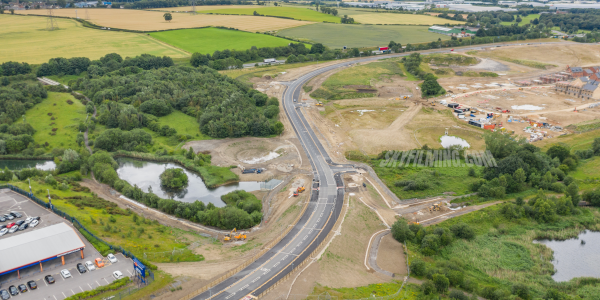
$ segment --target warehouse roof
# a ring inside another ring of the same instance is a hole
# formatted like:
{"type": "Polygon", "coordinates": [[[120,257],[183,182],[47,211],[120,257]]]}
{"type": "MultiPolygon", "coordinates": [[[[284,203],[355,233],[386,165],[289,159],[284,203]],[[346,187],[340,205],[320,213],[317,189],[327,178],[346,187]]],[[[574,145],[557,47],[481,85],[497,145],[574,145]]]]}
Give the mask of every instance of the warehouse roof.
{"type": "Polygon", "coordinates": [[[0,245],[0,255],[3,259],[0,260],[0,274],[6,273],[34,263],[62,256],[85,247],[85,245],[75,230],[64,223],[61,223],[3,239],[0,245]]]}

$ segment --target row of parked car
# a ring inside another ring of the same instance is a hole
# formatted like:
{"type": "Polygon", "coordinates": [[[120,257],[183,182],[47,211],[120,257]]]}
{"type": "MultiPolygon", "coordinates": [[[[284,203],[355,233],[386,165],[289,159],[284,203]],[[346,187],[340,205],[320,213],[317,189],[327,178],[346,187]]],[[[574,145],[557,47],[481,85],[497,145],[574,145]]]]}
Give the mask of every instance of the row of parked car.
{"type": "MultiPolygon", "coordinates": [[[[28,285],[22,284],[17,285],[19,286],[11,285],[8,290],[4,289],[0,290],[0,300],[6,300],[10,299],[11,295],[14,296],[18,295],[20,293],[25,293],[31,290],[37,289],[37,285],[35,281],[32,280],[26,283],[28,285]]],[[[80,274],[83,274],[89,271],[93,271],[97,268],[101,268],[105,266],[102,258],[96,258],[93,264],[91,261],[87,261],[83,264],[79,263],[75,266],[80,274]]],[[[72,278],[71,272],[67,269],[64,269],[60,271],[61,276],[65,279],[72,278]]],[[[44,280],[49,284],[54,284],[56,281],[52,275],[45,275],[44,280]]],[[[123,273],[119,271],[115,271],[112,275],[116,280],[121,279],[124,277],[123,273]]],[[[117,263],[118,259],[112,254],[108,254],[107,259],[112,263],[117,263]]]]}
{"type": "Polygon", "coordinates": [[[9,221],[8,224],[4,224],[0,225],[0,237],[8,233],[15,233],[13,232],[24,230],[30,227],[36,227],[40,221],[40,217],[29,217],[24,220],[19,220],[14,222],[10,222],[15,219],[24,217],[18,212],[11,212],[4,215],[0,216],[0,222],[4,222],[9,221]]]}

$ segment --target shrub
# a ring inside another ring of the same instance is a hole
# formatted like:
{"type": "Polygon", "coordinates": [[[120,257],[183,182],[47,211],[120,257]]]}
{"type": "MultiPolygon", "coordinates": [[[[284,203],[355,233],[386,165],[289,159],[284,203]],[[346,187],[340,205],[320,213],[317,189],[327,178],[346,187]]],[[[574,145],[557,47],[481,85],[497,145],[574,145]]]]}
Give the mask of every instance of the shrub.
{"type": "Polygon", "coordinates": [[[424,295],[429,295],[435,292],[436,288],[433,282],[429,281],[426,281],[421,285],[421,289],[424,295]]]}
{"type": "Polygon", "coordinates": [[[449,298],[455,300],[468,300],[468,297],[461,291],[456,290],[452,290],[449,295],[449,298]]]}
{"type": "Polygon", "coordinates": [[[181,189],[188,185],[188,177],[182,169],[178,168],[171,168],[164,171],[160,176],[161,185],[171,189],[181,189]]]}
{"type": "Polygon", "coordinates": [[[417,259],[417,260],[412,261],[410,265],[410,272],[416,276],[424,276],[426,272],[427,267],[425,262],[417,259]]]}
{"type": "Polygon", "coordinates": [[[437,291],[440,293],[443,293],[447,291],[449,287],[449,281],[447,277],[441,274],[434,274],[433,277],[433,281],[437,291]]]}
{"type": "Polygon", "coordinates": [[[464,239],[469,240],[473,239],[475,237],[475,233],[473,229],[468,225],[464,223],[458,223],[460,224],[455,224],[450,227],[450,229],[454,235],[455,236],[464,239]]]}

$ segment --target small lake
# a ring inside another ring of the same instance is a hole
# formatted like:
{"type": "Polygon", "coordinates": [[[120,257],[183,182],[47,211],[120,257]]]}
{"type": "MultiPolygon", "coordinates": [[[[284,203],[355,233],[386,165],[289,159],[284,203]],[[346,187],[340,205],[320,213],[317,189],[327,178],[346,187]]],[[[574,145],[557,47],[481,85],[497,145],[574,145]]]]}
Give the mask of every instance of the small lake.
{"type": "Polygon", "coordinates": [[[254,181],[246,182],[241,182],[212,189],[208,189],[199,175],[193,173],[178,165],[171,163],[166,163],[150,162],[127,158],[120,158],[116,160],[119,164],[117,171],[120,178],[127,181],[132,185],[136,185],[146,193],[151,186],[153,193],[162,198],[168,199],[172,199],[185,202],[193,202],[197,200],[201,201],[207,204],[212,203],[218,207],[223,207],[225,204],[220,197],[228,193],[236,190],[255,191],[264,188],[271,189],[281,181],[274,179],[266,183],[254,181]],[[161,186],[159,176],[166,168],[182,168],[188,177],[188,187],[178,192],[169,191],[161,186]]]}
{"type": "Polygon", "coordinates": [[[591,277],[600,278],[600,244],[600,232],[586,231],[580,234],[578,238],[561,241],[540,240],[534,242],[546,245],[554,251],[554,259],[552,262],[557,272],[551,277],[558,282],[568,281],[574,278],[581,277],[591,277]],[[581,244],[583,240],[586,244],[581,244]]]}
{"type": "Polygon", "coordinates": [[[0,160],[0,169],[4,169],[6,167],[11,170],[18,170],[26,168],[32,168],[34,167],[41,170],[47,171],[54,170],[56,166],[55,161],[33,160],[0,160]]]}
{"type": "Polygon", "coordinates": [[[459,145],[463,147],[464,148],[469,148],[470,146],[467,141],[458,137],[445,135],[440,138],[441,140],[441,145],[445,148],[447,148],[455,145],[459,145]]]}

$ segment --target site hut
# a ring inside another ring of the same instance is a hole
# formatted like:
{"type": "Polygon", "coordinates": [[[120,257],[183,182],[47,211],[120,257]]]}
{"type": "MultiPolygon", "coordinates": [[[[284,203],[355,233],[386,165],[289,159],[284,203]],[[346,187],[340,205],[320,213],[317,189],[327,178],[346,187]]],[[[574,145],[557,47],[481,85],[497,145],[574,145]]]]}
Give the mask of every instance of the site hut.
{"type": "Polygon", "coordinates": [[[277,62],[275,58],[266,58],[268,59],[264,59],[263,62],[266,63],[275,63],[277,62]]]}
{"type": "Polygon", "coordinates": [[[82,260],[84,257],[83,250],[86,246],[75,230],[65,223],[60,223],[54,225],[32,231],[3,239],[0,245],[0,276],[17,271],[20,279],[20,270],[36,265],[40,265],[40,271],[43,272],[42,263],[55,259],[61,258],[63,266],[65,263],[65,255],[80,253],[82,260]]]}

